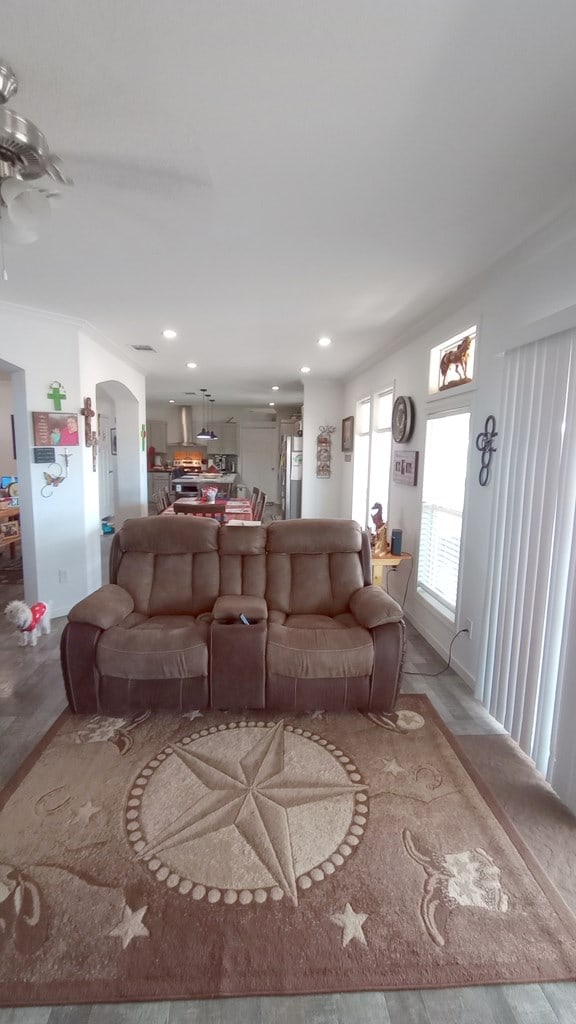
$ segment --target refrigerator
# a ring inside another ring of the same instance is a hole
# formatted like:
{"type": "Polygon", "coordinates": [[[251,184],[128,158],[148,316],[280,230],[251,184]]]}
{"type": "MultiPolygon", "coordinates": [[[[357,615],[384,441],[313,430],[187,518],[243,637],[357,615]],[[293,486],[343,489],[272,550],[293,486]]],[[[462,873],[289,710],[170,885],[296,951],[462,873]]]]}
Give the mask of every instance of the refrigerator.
{"type": "Polygon", "coordinates": [[[302,461],[303,447],[303,438],[296,436],[284,436],[282,440],[280,467],[281,500],[282,518],[287,519],[301,518],[302,461]]]}

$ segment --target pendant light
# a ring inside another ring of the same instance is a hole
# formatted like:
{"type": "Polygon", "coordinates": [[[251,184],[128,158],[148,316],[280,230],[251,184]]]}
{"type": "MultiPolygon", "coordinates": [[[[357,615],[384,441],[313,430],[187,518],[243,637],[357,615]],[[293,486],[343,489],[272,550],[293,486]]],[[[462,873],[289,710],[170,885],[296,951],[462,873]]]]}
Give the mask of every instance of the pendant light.
{"type": "MultiPolygon", "coordinates": [[[[205,407],[207,388],[199,388],[202,393],[202,399],[201,414],[203,422],[206,423],[206,418],[205,407]]],[[[197,439],[210,439],[210,433],[207,428],[204,424],[201,429],[197,434],[197,439]]]]}
{"type": "MultiPolygon", "coordinates": [[[[211,440],[218,440],[218,435],[214,431],[214,410],[212,410],[211,424],[210,437],[211,440]]],[[[215,402],[215,399],[211,397],[210,399],[210,403],[212,406],[215,402]]]]}

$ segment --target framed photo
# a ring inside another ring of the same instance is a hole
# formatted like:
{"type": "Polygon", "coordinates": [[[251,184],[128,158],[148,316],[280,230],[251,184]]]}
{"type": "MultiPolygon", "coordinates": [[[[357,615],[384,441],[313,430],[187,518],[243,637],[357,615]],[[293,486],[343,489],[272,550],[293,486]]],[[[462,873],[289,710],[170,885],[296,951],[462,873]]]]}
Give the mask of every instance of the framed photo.
{"type": "Polygon", "coordinates": [[[417,482],[418,456],[418,451],[394,451],[393,462],[393,482],[411,486],[415,486],[417,482]]]}
{"type": "Polygon", "coordinates": [[[39,447],[53,446],[68,447],[79,445],[78,422],[78,416],[72,413],[47,411],[49,412],[32,412],[33,422],[34,446],[39,447]]]}
{"type": "Polygon", "coordinates": [[[341,448],[342,452],[353,452],[354,442],[354,416],[350,416],[342,419],[342,446],[341,448]]]}
{"type": "Polygon", "coordinates": [[[111,454],[117,456],[117,429],[113,426],[110,430],[110,438],[111,454]]]}

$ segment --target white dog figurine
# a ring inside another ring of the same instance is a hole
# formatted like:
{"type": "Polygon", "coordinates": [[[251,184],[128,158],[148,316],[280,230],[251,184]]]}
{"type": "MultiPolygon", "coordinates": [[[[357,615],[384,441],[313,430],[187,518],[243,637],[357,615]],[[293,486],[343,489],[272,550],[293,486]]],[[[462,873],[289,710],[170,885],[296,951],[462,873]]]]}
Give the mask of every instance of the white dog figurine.
{"type": "Polygon", "coordinates": [[[19,646],[36,646],[38,634],[49,634],[51,630],[48,604],[41,602],[29,606],[23,601],[16,600],[9,602],[5,609],[5,614],[9,621],[17,628],[20,633],[19,646]]]}

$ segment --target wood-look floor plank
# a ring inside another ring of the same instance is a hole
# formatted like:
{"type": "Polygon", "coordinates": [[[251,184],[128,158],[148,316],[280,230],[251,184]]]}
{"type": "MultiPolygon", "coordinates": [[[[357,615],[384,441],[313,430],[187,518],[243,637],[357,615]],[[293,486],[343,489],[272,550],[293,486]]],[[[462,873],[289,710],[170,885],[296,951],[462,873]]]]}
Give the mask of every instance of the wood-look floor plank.
{"type": "Polygon", "coordinates": [[[331,994],[315,996],[305,996],[301,997],[305,1024],[341,1024],[338,1007],[339,995],[331,994]]]}
{"type": "MultiPolygon", "coordinates": [[[[499,989],[505,1002],[509,1005],[515,1014],[514,1019],[519,1024],[558,1024],[559,1019],[543,991],[541,985],[517,985],[503,986],[499,989]]],[[[574,986],[570,985],[571,992],[572,1020],[576,1020],[576,1007],[574,1001],[574,986]]]]}
{"type": "Polygon", "coordinates": [[[385,998],[386,1006],[389,1014],[390,1024],[430,1024],[430,1019],[427,1012],[422,993],[416,990],[401,992],[385,992],[385,998]]]}
{"type": "Polygon", "coordinates": [[[263,1024],[307,1024],[304,996],[271,996],[261,998],[261,1017],[263,1024]]]}
{"type": "Polygon", "coordinates": [[[391,1024],[391,1019],[388,1010],[384,993],[380,992],[364,992],[362,993],[340,994],[338,998],[339,1020],[343,1024],[350,1021],[360,1021],[364,1024],[391,1024]]]}
{"type": "Polygon", "coordinates": [[[0,1024],[48,1024],[51,1010],[50,1007],[31,1007],[29,1008],[4,1008],[0,1009],[0,1024]]]}
{"type": "Polygon", "coordinates": [[[576,984],[569,982],[563,982],[559,983],[547,983],[541,985],[542,991],[557,1017],[559,1024],[573,1024],[576,1020],[576,984]]]}
{"type": "Polygon", "coordinates": [[[91,1004],[84,1004],[80,1005],[74,1005],[53,1007],[48,1020],[48,1024],[88,1024],[92,1008],[91,1004]]]}
{"type": "Polygon", "coordinates": [[[482,1010],[491,1016],[486,1016],[486,1022],[490,1024],[520,1024],[511,1005],[507,1002],[500,986],[480,986],[476,988],[464,989],[463,994],[464,1007],[470,1012],[478,1012],[482,1010]]]}
{"type": "MultiPolygon", "coordinates": [[[[168,1024],[221,1024],[220,1005],[223,1000],[197,1000],[193,1001],[180,1001],[170,1003],[169,1007],[168,1024]]],[[[233,1004],[241,1000],[231,1000],[233,1004]]]]}
{"type": "Polygon", "coordinates": [[[430,1024],[464,1024],[464,1008],[460,989],[426,990],[422,992],[422,999],[427,1012],[430,1024]]]}
{"type": "Polygon", "coordinates": [[[89,1024],[168,1024],[168,1018],[170,1006],[170,1002],[149,1002],[145,1003],[130,1003],[102,1004],[93,1006],[87,1020],[89,1024]]]}

